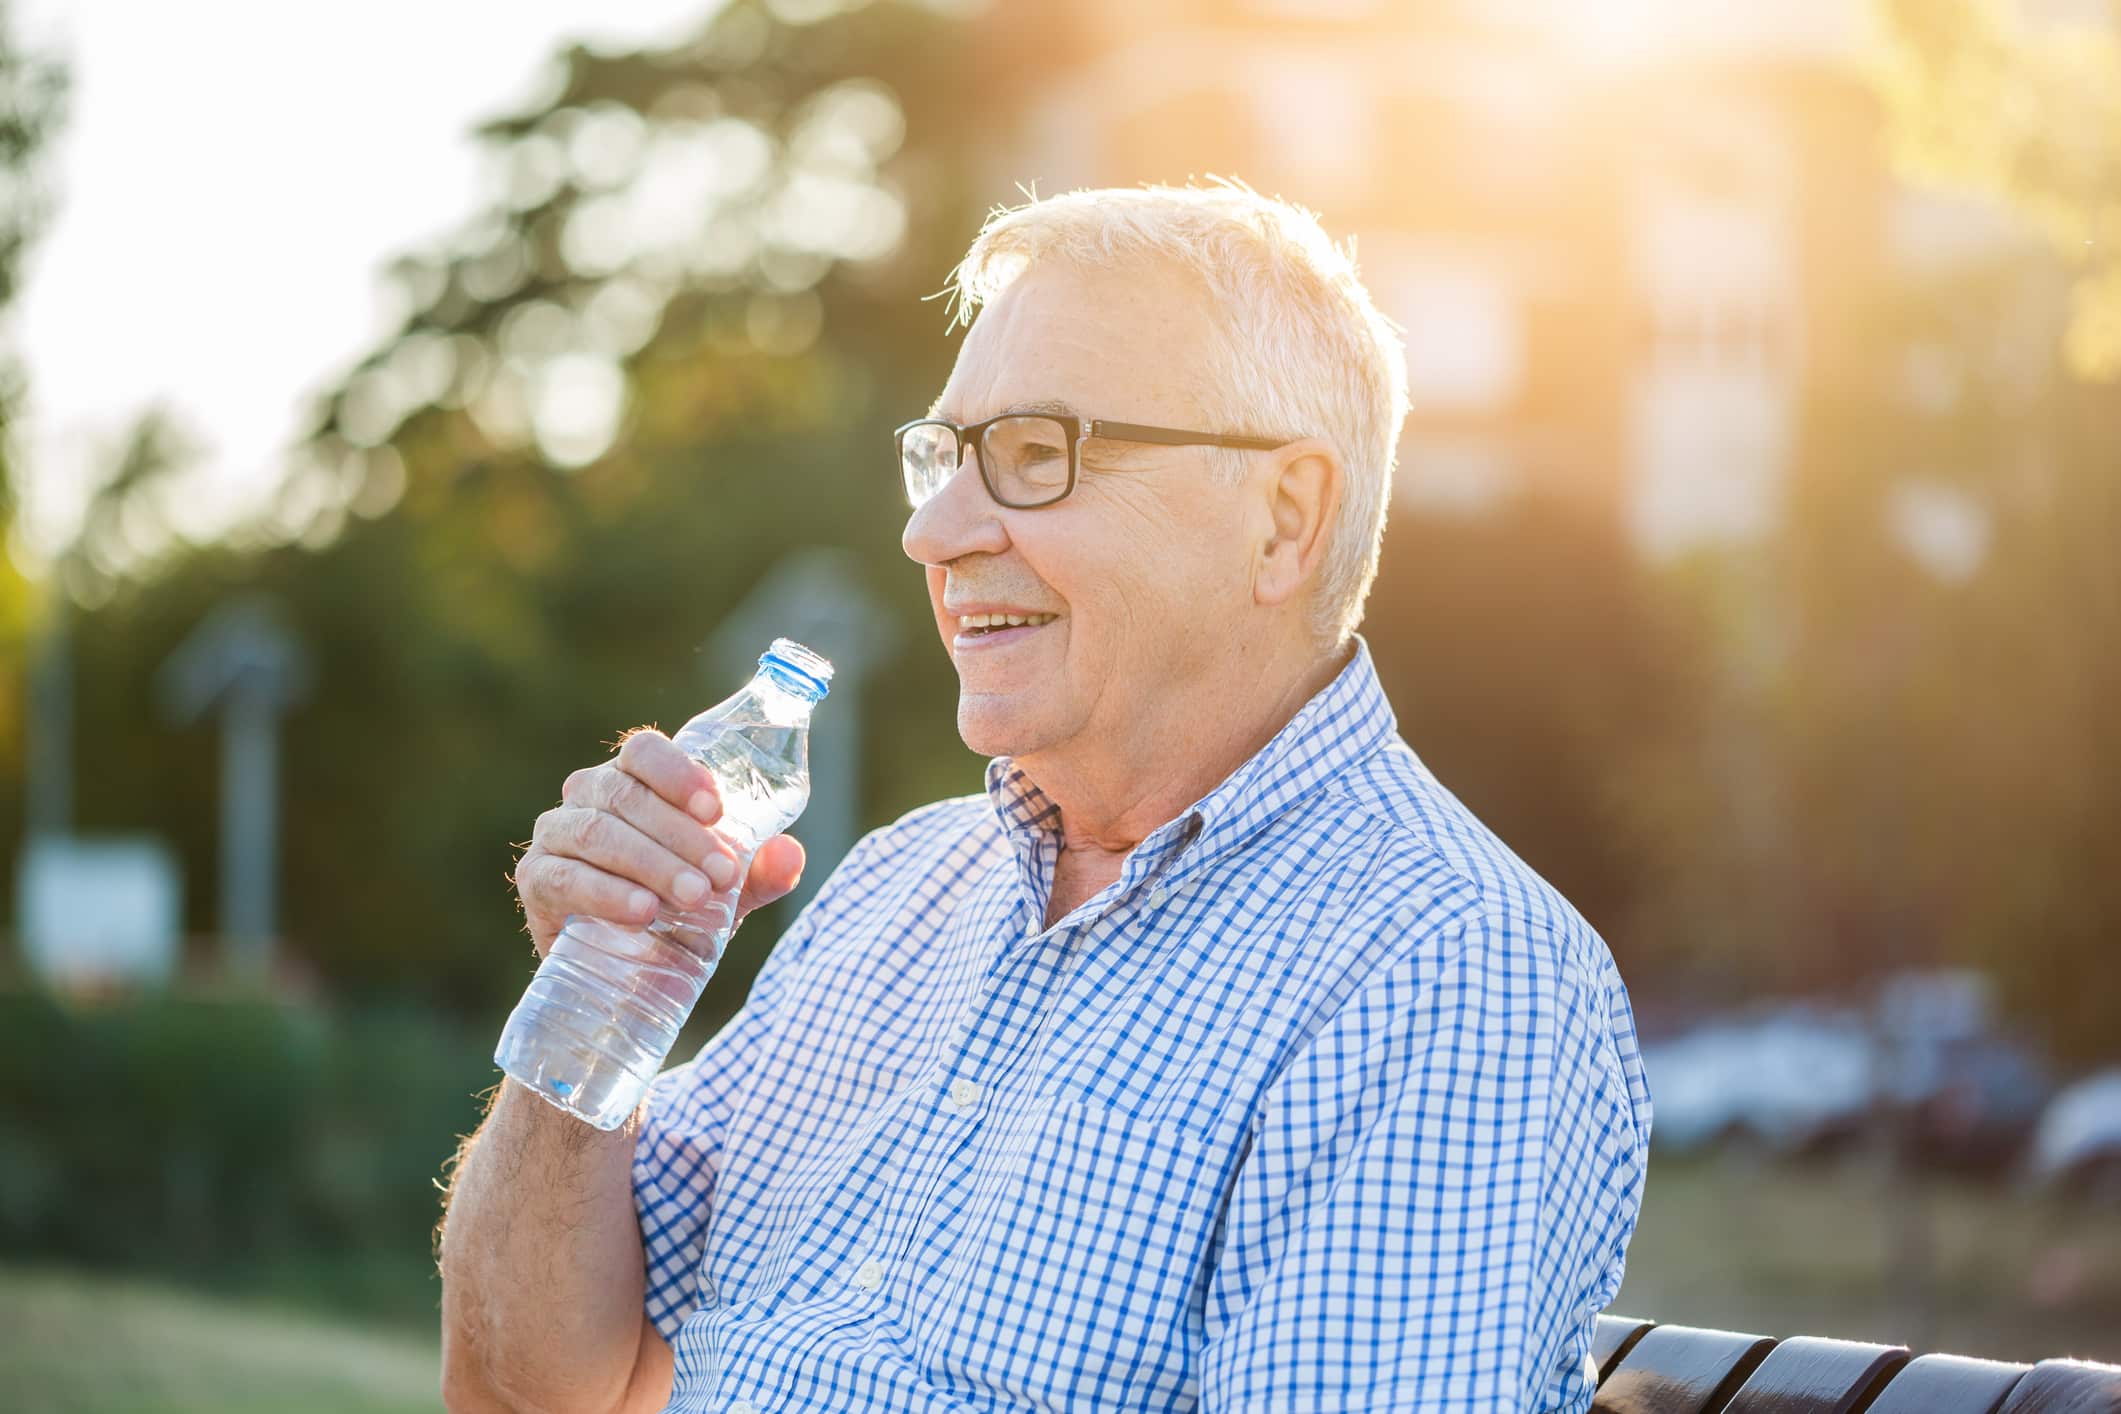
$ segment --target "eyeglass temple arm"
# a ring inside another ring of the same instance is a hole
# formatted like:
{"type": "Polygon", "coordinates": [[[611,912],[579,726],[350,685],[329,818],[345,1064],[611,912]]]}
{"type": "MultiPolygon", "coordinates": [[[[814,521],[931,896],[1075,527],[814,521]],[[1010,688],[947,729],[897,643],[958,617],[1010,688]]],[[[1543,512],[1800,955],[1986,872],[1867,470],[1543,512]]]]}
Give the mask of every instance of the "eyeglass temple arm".
{"type": "Polygon", "coordinates": [[[1088,437],[1102,437],[1164,445],[1209,445],[1248,449],[1272,449],[1285,445],[1285,439],[1211,435],[1152,426],[1112,421],[1089,421],[1082,424],[1082,435],[1088,437]]]}

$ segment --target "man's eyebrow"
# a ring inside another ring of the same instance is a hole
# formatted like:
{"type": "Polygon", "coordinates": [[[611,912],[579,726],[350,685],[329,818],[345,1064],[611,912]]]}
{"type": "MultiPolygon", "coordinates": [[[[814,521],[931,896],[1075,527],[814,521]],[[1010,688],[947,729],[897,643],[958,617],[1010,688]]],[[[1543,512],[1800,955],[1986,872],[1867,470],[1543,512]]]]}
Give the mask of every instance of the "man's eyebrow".
{"type": "MultiPolygon", "coordinates": [[[[1076,408],[1064,400],[1050,399],[1037,399],[1017,402],[992,415],[998,416],[1016,413],[1040,413],[1081,419],[1076,408]]],[[[928,417],[969,425],[943,407],[943,400],[939,397],[929,410],[928,417]]]]}
{"type": "Polygon", "coordinates": [[[1008,410],[1012,412],[1041,413],[1048,413],[1062,416],[1079,417],[1076,409],[1064,400],[1045,399],[1015,404],[1008,410]]]}

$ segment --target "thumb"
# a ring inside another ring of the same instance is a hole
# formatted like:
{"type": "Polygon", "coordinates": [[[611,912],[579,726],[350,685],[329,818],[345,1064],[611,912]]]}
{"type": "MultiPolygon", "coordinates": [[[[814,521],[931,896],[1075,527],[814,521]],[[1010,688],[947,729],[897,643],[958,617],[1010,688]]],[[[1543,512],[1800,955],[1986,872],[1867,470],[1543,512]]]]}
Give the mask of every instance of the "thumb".
{"type": "Polygon", "coordinates": [[[775,901],[791,892],[799,882],[806,860],[806,854],[800,842],[790,835],[782,834],[766,841],[755,853],[740,896],[737,916],[739,921],[753,909],[775,901]]]}

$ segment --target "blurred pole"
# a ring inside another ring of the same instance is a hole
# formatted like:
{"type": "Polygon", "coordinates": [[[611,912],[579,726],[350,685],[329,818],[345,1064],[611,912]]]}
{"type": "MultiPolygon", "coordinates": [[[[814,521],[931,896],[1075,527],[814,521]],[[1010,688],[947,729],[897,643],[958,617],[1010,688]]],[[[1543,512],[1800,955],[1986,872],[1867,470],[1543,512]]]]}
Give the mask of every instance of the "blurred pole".
{"type": "Polygon", "coordinates": [[[278,785],[276,703],[266,694],[238,682],[229,693],[222,715],[220,898],[222,902],[222,929],[230,970],[252,979],[269,972],[276,914],[278,785]]]}
{"type": "MultiPolygon", "coordinates": [[[[1902,1313],[1904,1341],[1918,1348],[1933,1345],[1937,1321],[1936,1231],[1921,1161],[1925,1107],[1935,1102],[1948,1072],[1944,1063],[1948,1032],[1935,1001],[1909,974],[1919,965],[1931,977],[1938,961],[1935,937],[1914,899],[1895,896],[1887,910],[1883,957],[1885,992],[1881,992],[1879,1034],[1889,1048],[1893,1080],[1883,1181],[1890,1301],[1902,1313]]],[[[1902,598],[1885,625],[1888,632],[1880,665],[1875,759],[1886,772],[1878,793],[1886,876],[1897,889],[1914,889],[1906,840],[1918,806],[1907,787],[1911,776],[1905,757],[1892,750],[1914,691],[1913,672],[1931,646],[1921,600],[1902,598]]],[[[1916,564],[1948,591],[1975,573],[1987,552],[1987,538],[1977,540],[1970,558],[1940,547],[1921,519],[1900,514],[1888,502],[1883,529],[1916,564]]]]}
{"type": "MultiPolygon", "coordinates": [[[[1880,1086],[1876,1133],[1882,1150],[1879,1168],[1888,1308],[1897,1314],[1896,1340],[1918,1350],[1934,1347],[1936,1322],[1934,1245],[1929,1201],[1918,1153],[1919,1100],[1915,1097],[1917,1070],[1915,1047],[1920,1041],[1881,1008],[1877,1033],[1887,1084],[1880,1086]]],[[[1897,942],[1889,946],[1890,977],[1905,967],[1905,951],[1897,942]]]]}
{"type": "Polygon", "coordinates": [[[269,602],[245,598],[218,606],[171,654],[158,672],[157,687],[166,714],[181,726],[218,707],[221,713],[220,850],[220,928],[225,964],[231,974],[259,981],[269,975],[275,933],[278,838],[278,718],[307,692],[311,673],[307,651],[280,623],[269,602]]]}
{"type": "MultiPolygon", "coordinates": [[[[1917,914],[1910,901],[1896,896],[1886,906],[1880,962],[1883,969],[1874,1004],[1879,1062],[1884,1070],[1877,1129],[1883,1151],[1880,1169],[1887,1304],[1899,1317],[1898,1341],[1918,1350],[1933,1347],[1936,1322],[1934,1248],[1925,1178],[1917,1153],[1923,1075],[1917,1048],[1923,1041],[1924,1009],[1915,1004],[1903,981],[1918,959],[1911,935],[1917,914]]],[[[1878,793],[1880,862],[1890,889],[1905,888],[1909,879],[1907,841],[1911,811],[1899,755],[1882,745],[1895,740],[1894,712],[1904,705],[1919,625],[1906,625],[1887,644],[1883,691],[1879,692],[1881,748],[1874,757],[1884,770],[1878,793]]]]}
{"type": "Polygon", "coordinates": [[[856,557],[841,548],[813,547],[792,552],[776,562],[747,596],[728,612],[704,645],[703,660],[721,689],[750,676],[758,657],[776,637],[788,637],[823,654],[834,666],[828,698],[815,712],[810,735],[811,797],[802,817],[790,831],[802,840],[807,858],[801,882],[789,897],[796,912],[802,909],[856,841],[860,819],[861,743],[864,677],[897,649],[897,622],[873,605],[856,557]]]}
{"type": "Polygon", "coordinates": [[[66,835],[71,830],[73,802],[73,696],[70,600],[54,576],[48,619],[38,640],[27,722],[26,838],[66,835]]]}
{"type": "Polygon", "coordinates": [[[803,876],[792,896],[792,910],[798,912],[807,905],[824,879],[854,845],[859,825],[860,736],[863,718],[860,670],[849,675],[843,689],[836,659],[833,697],[838,699],[839,711],[823,719],[810,742],[812,785],[811,802],[799,827],[805,845],[806,861],[803,876]]]}

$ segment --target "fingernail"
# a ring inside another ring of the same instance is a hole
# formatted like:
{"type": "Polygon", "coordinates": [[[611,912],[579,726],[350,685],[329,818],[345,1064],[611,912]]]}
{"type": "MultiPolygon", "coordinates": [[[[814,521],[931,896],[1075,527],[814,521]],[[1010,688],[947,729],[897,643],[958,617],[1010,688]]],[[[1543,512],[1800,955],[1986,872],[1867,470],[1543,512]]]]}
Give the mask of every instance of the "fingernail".
{"type": "Polygon", "coordinates": [[[647,890],[635,889],[629,897],[629,906],[635,915],[647,915],[655,911],[656,903],[654,895],[647,890]]]}
{"type": "Polygon", "coordinates": [[[706,823],[712,823],[719,818],[719,803],[717,797],[711,792],[703,790],[692,795],[687,807],[695,817],[706,823]]]}
{"type": "Polygon", "coordinates": [[[727,889],[736,879],[736,865],[734,860],[720,854],[714,854],[706,861],[705,866],[708,874],[718,889],[727,889]]]}
{"type": "Polygon", "coordinates": [[[681,903],[692,903],[706,892],[707,882],[700,874],[690,871],[686,871],[679,874],[674,881],[673,890],[675,896],[681,903]]]}

